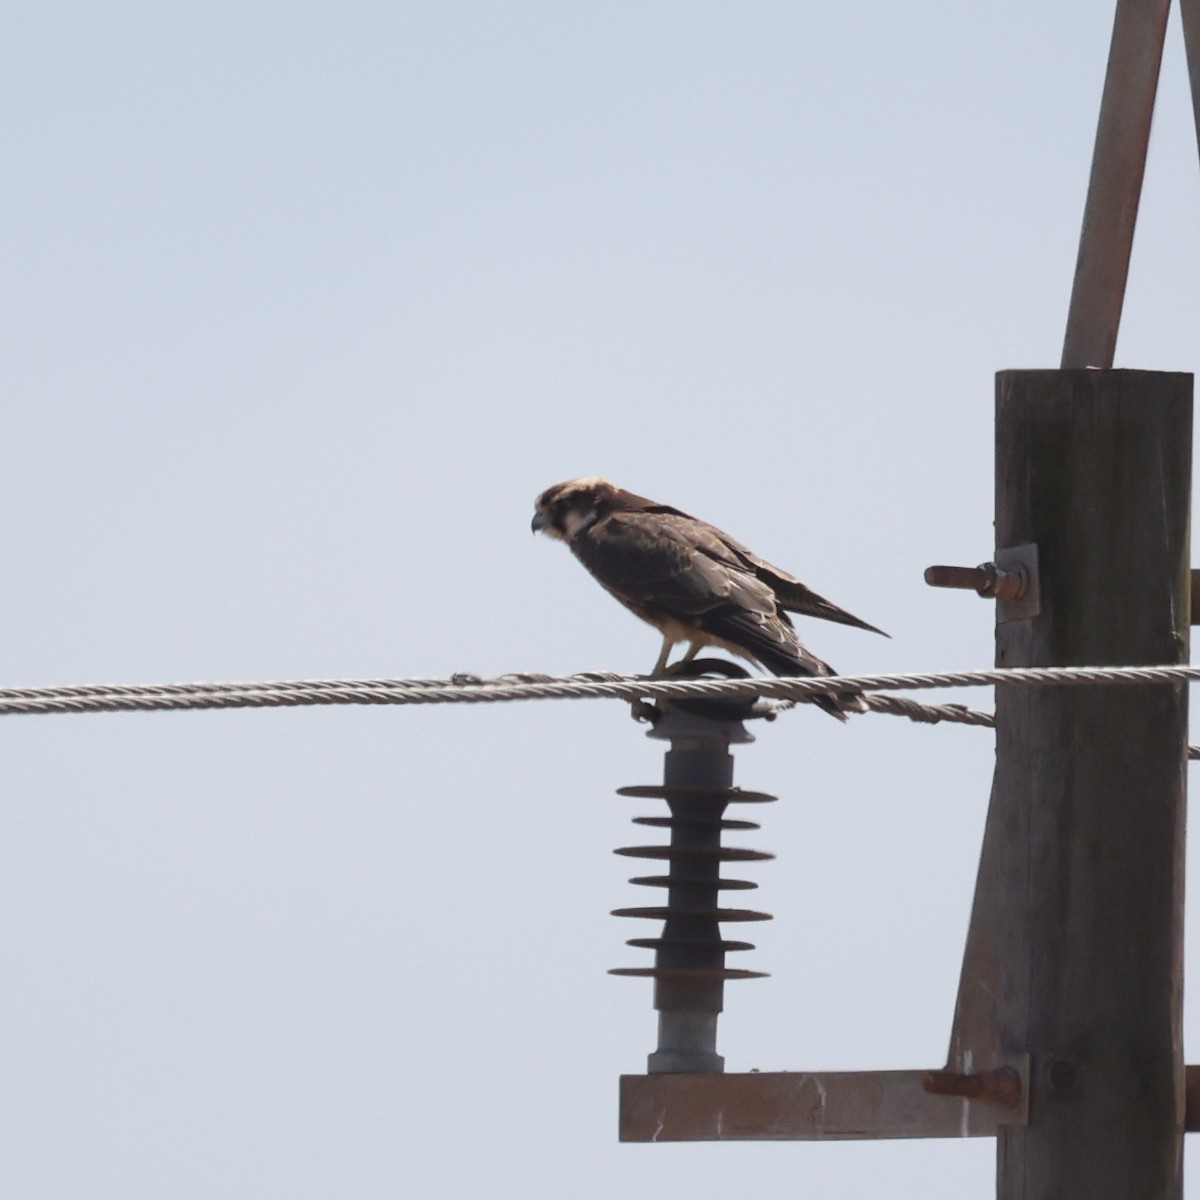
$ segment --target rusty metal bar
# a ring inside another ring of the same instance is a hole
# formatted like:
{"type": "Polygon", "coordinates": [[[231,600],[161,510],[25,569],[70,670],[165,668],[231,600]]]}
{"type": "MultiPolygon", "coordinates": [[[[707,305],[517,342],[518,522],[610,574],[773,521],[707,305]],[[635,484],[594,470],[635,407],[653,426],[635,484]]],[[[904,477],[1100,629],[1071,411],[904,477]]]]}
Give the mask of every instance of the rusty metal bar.
{"type": "Polygon", "coordinates": [[[951,589],[974,590],[982,595],[990,579],[994,578],[994,564],[989,563],[974,567],[965,567],[949,565],[933,565],[925,569],[924,580],[928,586],[951,589]]]}
{"type": "Polygon", "coordinates": [[[927,1071],[869,1071],[861,1072],[795,1072],[730,1074],[621,1076],[620,1087],[620,1140],[626,1142],[765,1140],[831,1140],[993,1136],[1002,1124],[1024,1124],[1029,1114],[1023,1098],[1012,1108],[930,1093],[924,1087],[927,1071]]]}
{"type": "Polygon", "coordinates": [[[954,1096],[1011,1109],[1019,1104],[1022,1092],[1020,1075],[1012,1067],[1003,1067],[973,1073],[965,1073],[946,1070],[928,1072],[922,1082],[927,1092],[938,1095],[954,1096]]]}
{"type": "Polygon", "coordinates": [[[1063,348],[1062,367],[1108,367],[1113,364],[1148,145],[1170,0],[1118,0],[1063,348]]]}
{"type": "Polygon", "coordinates": [[[994,563],[988,562],[973,568],[947,565],[934,565],[925,569],[924,578],[927,585],[935,587],[976,591],[983,598],[1018,599],[1024,595],[1028,586],[1027,580],[1019,573],[1002,570],[994,563]]]}
{"type": "MultiPolygon", "coordinates": [[[[985,598],[995,597],[1004,600],[1010,597],[1022,599],[1037,585],[1036,577],[1031,580],[1022,574],[998,569],[998,564],[986,563],[976,567],[934,565],[925,569],[924,580],[929,586],[945,589],[973,590],[985,598]],[[1016,585],[1006,582],[997,587],[996,575],[1007,577],[1011,576],[1016,585]]],[[[1190,591],[1191,625],[1200,624],[1200,570],[1192,569],[1190,573],[1190,591]]],[[[1200,0],[1195,2],[1200,8],[1200,0]]]]}
{"type": "MultiPolygon", "coordinates": [[[[838,1140],[931,1137],[994,1136],[1000,1125],[1022,1124],[1028,1120],[1027,1103],[1019,1098],[1016,1109],[1008,1110],[983,1101],[972,1103],[957,1096],[931,1096],[926,1089],[929,1077],[944,1077],[945,1071],[892,1071],[884,1072],[794,1072],[705,1075],[621,1076],[620,1137],[625,1142],[724,1140],[838,1140]]],[[[1186,1067],[1185,1132],[1200,1132],[1200,1064],[1186,1067]]]]}

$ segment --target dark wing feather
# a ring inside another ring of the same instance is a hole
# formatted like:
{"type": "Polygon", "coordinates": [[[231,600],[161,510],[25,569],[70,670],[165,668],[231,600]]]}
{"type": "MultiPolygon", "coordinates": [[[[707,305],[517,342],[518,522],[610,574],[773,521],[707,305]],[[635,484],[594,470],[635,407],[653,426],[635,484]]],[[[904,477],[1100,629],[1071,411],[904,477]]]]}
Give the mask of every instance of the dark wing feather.
{"type": "Polygon", "coordinates": [[[826,675],[836,673],[829,665],[809,651],[797,640],[789,620],[783,613],[767,615],[741,608],[726,605],[715,608],[696,621],[700,628],[726,642],[743,648],[749,656],[777,675],[826,675]]]}
{"type": "Polygon", "coordinates": [[[614,513],[572,543],[577,555],[599,581],[628,606],[646,616],[672,617],[745,649],[748,654],[778,674],[828,674],[830,667],[801,646],[771,587],[740,561],[716,529],[677,512],[614,513]]]}
{"type": "MultiPolygon", "coordinates": [[[[720,540],[727,554],[733,556],[774,592],[782,608],[788,611],[851,626],[878,633],[886,637],[890,635],[839,607],[818,594],[793,576],[756,555],[745,546],[714,527],[705,525],[710,534],[720,540]]],[[[698,526],[705,523],[697,521],[698,526]]]]}
{"type": "Polygon", "coordinates": [[[782,607],[788,611],[866,630],[890,637],[886,632],[859,618],[829,601],[786,573],[751,554],[748,561],[754,568],[758,577],[768,584],[776,594],[782,607]]]}
{"type": "Polygon", "coordinates": [[[599,582],[628,603],[659,609],[673,616],[694,617],[729,599],[735,588],[735,571],[752,580],[734,558],[722,563],[719,544],[710,546],[692,527],[698,524],[681,515],[652,512],[621,512],[606,517],[571,541],[572,550],[599,582]]]}
{"type": "MultiPolygon", "coordinates": [[[[775,570],[714,527],[664,505],[646,509],[613,513],[572,539],[571,549],[594,577],[621,602],[647,620],[665,617],[680,620],[741,649],[776,675],[820,676],[835,673],[831,667],[800,645],[770,573],[775,570]]],[[[861,695],[814,696],[814,703],[842,720],[846,710],[863,708],[861,695]]],[[[874,629],[813,594],[797,581],[779,571],[777,576],[839,616],[833,617],[823,610],[812,614],[874,629]]]]}
{"type": "Polygon", "coordinates": [[[890,635],[825,599],[793,576],[756,555],[745,546],[719,529],[670,506],[658,504],[633,495],[623,493],[641,512],[678,520],[686,524],[699,549],[715,558],[742,566],[772,589],[784,610],[878,633],[886,637],[890,635]]]}

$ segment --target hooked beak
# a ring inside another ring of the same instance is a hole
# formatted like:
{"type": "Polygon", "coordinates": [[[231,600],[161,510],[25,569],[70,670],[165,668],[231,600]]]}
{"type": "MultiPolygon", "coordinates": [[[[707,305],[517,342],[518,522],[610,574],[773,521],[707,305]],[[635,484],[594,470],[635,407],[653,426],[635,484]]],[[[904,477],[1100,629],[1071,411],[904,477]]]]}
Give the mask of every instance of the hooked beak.
{"type": "Polygon", "coordinates": [[[544,531],[546,527],[546,522],[542,513],[539,511],[534,514],[531,523],[531,531],[536,534],[538,532],[544,531]]]}

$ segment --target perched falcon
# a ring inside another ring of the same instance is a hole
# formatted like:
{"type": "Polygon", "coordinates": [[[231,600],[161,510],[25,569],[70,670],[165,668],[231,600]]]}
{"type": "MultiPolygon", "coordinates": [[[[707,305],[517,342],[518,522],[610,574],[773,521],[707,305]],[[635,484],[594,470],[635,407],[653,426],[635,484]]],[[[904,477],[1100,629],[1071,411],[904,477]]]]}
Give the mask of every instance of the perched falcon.
{"type": "MultiPolygon", "coordinates": [[[[663,673],[673,645],[689,641],[688,661],[704,646],[719,646],[782,676],[818,676],[836,673],[799,643],[788,612],[800,613],[875,632],[883,632],[829,602],[784,571],[779,570],[718,529],[679,510],[627,492],[595,476],[568,481],[549,488],[538,497],[531,528],[563,541],[603,587],[634,613],[660,630],[665,641],[652,675],[663,673]]],[[[814,696],[814,702],[841,720],[846,712],[866,709],[860,693],[814,696]]]]}

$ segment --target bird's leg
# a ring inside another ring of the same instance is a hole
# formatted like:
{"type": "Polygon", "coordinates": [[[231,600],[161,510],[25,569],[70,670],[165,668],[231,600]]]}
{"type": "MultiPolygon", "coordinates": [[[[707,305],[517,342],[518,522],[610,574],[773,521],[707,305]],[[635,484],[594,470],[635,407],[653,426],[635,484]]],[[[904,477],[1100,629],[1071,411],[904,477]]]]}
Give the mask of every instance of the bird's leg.
{"type": "MultiPolygon", "coordinates": [[[[636,721],[648,721],[653,725],[660,713],[654,704],[639,699],[633,701],[631,707],[631,714],[636,721]]],[[[676,642],[664,635],[663,645],[657,661],[649,677],[654,680],[665,675],[665,669],[671,650],[676,642]]]]}
{"type": "Polygon", "coordinates": [[[700,649],[700,643],[693,641],[685,655],[677,665],[682,665],[691,662],[697,655],[700,649]]]}
{"type": "Polygon", "coordinates": [[[675,643],[669,637],[664,637],[662,649],[658,659],[651,673],[651,678],[658,678],[664,674],[667,663],[671,650],[675,643]]]}

